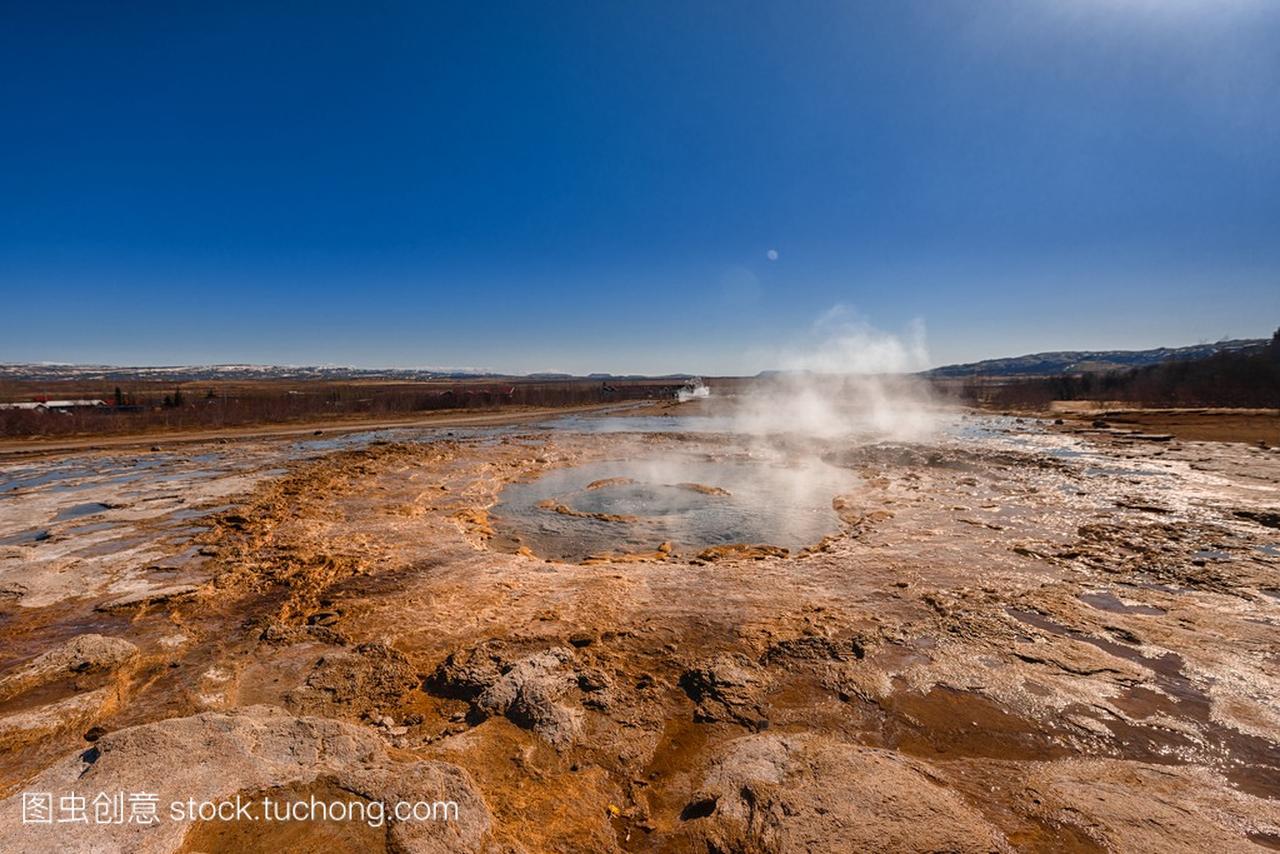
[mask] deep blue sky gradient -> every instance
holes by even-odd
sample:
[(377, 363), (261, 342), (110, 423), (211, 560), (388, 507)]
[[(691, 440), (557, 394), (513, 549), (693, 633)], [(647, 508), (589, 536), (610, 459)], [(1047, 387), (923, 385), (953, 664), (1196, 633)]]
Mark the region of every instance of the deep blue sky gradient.
[(0, 293), (5, 321), (0, 361), (84, 361), (133, 364), (229, 362), (488, 367), (507, 370), (754, 372), (804, 345), (815, 318), (839, 303), (891, 332), (923, 318), (934, 364), (1047, 349), (1150, 346), (1269, 334), (1280, 320), (1280, 3), (1257, 0), (1146, 0), (715, 3), (68, 3), (10, 2), (0, 32)]

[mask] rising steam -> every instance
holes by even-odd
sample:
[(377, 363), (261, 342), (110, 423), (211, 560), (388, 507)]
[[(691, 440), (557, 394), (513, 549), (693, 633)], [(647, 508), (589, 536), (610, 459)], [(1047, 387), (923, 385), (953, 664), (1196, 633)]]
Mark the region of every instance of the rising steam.
[(734, 437), (733, 442), (641, 444), (620, 458), (554, 471), (533, 482), (508, 486), (496, 517), (505, 518), (538, 553), (564, 559), (625, 553), (641, 555), (698, 554), (705, 548), (734, 544), (761, 544), (797, 551), (839, 531), (846, 509), (856, 506), (861, 485), (857, 473), (839, 462), (839, 451), (855, 444), (885, 440), (918, 441), (933, 431), (939, 410), (930, 402), (927, 384), (910, 374), (928, 365), (923, 324), (914, 322), (903, 336), (878, 330), (839, 305), (818, 319), (810, 331), (810, 345), (772, 355), (781, 369), (719, 393), (693, 378), (676, 394), (680, 404), (690, 404), (690, 422), (706, 421), (697, 428)]
[(823, 439), (854, 437), (870, 440), (889, 438), (904, 440), (921, 440), (935, 428), (937, 418), (927, 384), (910, 374), (929, 365), (923, 322), (914, 321), (903, 336), (877, 329), (840, 304), (825, 312), (811, 327), (809, 345), (780, 351), (775, 357), (782, 370), (762, 377), (750, 392), (739, 399), (734, 419), (740, 432), (756, 435), (795, 435)]

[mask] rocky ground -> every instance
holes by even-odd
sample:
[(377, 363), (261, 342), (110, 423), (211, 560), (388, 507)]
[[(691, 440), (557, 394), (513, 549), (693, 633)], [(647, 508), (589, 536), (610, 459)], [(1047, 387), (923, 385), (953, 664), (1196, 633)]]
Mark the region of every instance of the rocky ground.
[[(677, 450), (713, 459), (744, 453), (742, 438), (711, 433), (586, 432), (514, 428), (412, 441), (247, 442), (127, 456), (98, 453), (5, 464), (0, 473), (0, 786), (0, 850), (246, 851), (253, 850), (790, 852), (795, 851), (1244, 851), (1280, 848), (1280, 452), (1261, 447), (968, 415), (926, 443), (806, 441), (782, 449), (848, 470), (858, 485), (833, 499), (838, 531), (809, 549), (730, 548), (697, 553), (661, 545), (572, 563), (544, 560), (496, 524), (490, 513), (504, 486), (563, 466)], [(19, 821), (22, 792), (155, 791), (161, 800), (333, 794), (367, 803), (408, 798), (457, 803), (456, 821), (273, 825), (232, 822), (36, 826)]]

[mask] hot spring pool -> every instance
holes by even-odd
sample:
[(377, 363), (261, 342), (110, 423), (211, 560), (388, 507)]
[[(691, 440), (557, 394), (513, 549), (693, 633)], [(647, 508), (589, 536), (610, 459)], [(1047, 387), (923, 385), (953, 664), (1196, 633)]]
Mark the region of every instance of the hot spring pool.
[(711, 546), (741, 543), (774, 545), (793, 551), (810, 546), (840, 529), (840, 520), (832, 507), (832, 499), (857, 485), (853, 473), (816, 461), (789, 463), (751, 459), (709, 460), (704, 457), (666, 457), (650, 459), (605, 461), (555, 470), (533, 481), (508, 484), (490, 514), (500, 542), (527, 547), (541, 557), (577, 562), (593, 555), (653, 552), (667, 542), (675, 554), (690, 556)]

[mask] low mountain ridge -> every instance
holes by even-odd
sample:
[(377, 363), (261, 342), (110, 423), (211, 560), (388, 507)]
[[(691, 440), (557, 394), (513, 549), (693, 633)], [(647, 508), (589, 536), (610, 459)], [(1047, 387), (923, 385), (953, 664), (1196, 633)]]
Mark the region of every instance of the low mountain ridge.
[(1267, 339), (1235, 339), (1175, 348), (1166, 347), (1143, 350), (1065, 351), (1046, 352), (943, 366), (924, 372), (925, 376), (933, 378), (956, 378), (974, 376), (1003, 377), (1024, 377), (1095, 373), (1133, 368), (1173, 361), (1195, 361), (1226, 352), (1248, 353), (1262, 350), (1268, 343)]

